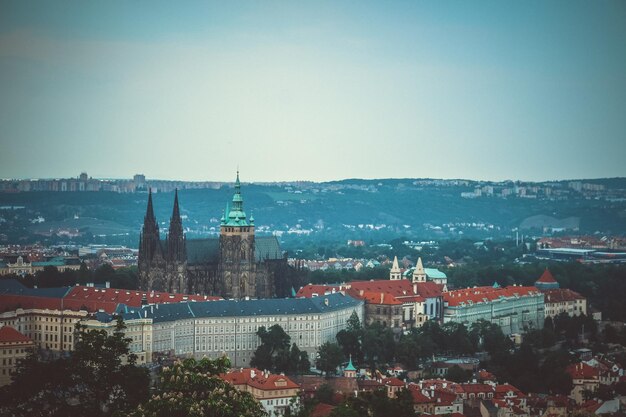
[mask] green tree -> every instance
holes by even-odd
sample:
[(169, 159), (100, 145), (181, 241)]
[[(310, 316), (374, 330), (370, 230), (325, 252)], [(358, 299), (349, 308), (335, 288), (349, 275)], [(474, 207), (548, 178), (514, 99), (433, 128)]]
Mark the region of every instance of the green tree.
[(122, 320), (118, 319), (114, 333), (109, 336), (105, 330), (88, 330), (83, 326), (76, 326), (76, 343), (75, 350), (69, 358), (62, 358), (46, 362), (39, 361), (33, 354), (21, 363), (14, 378), (14, 382), (0, 391), (0, 414), (38, 416), (108, 416), (115, 413), (123, 414), (148, 397), (148, 375), (146, 370), (136, 366), (136, 356), (129, 353), (130, 338), (125, 338), (123, 333), (125, 326)]
[(471, 378), (472, 374), (472, 370), (466, 370), (457, 365), (454, 365), (447, 370), (445, 379), (455, 382), (460, 383), (467, 382)]
[(352, 357), (355, 362), (360, 363), (363, 361), (363, 352), (361, 346), (362, 345), (363, 329), (357, 314), (354, 311), (347, 322), (347, 328), (338, 332), (336, 336), (337, 342), (341, 347), (345, 357)]
[(89, 282), (90, 282), (91, 278), (91, 272), (87, 266), (85, 262), (81, 262), (81, 264), (78, 273), (78, 282), (80, 285), (84, 285)]
[(227, 371), (230, 366), (230, 361), (225, 357), (212, 360), (205, 358), (199, 361), (192, 359), (175, 362), (172, 367), (164, 367), (160, 374), (157, 392), (145, 403), (137, 407), (129, 416), (134, 417), (256, 417), (266, 416), (264, 409), (251, 393), (239, 390), (229, 383), (221, 379), (218, 375)]
[(337, 343), (326, 342), (322, 344), (318, 350), (318, 357), (316, 361), (316, 367), (327, 375), (336, 373), (336, 370), (343, 360), (343, 354), (341, 349)]
[(310, 368), (310, 364), (307, 352), (299, 349), (295, 343), (290, 346), (290, 336), (284, 331), (280, 325), (273, 325), (267, 330), (263, 326), (258, 329), (257, 334), (261, 339), (261, 343), (257, 348), (254, 353), (250, 363), (254, 367), (271, 370), (275, 372), (293, 372), (302, 373), (307, 372)]
[(332, 404), (333, 402), (334, 390), (329, 384), (325, 383), (320, 385), (314, 394), (317, 401), (328, 404)]
[(391, 328), (383, 326), (378, 323), (373, 323), (373, 324), (365, 327), (363, 331), (362, 345), (365, 358), (371, 365), (382, 363), (389, 363), (395, 358), (396, 344), (395, 338)]

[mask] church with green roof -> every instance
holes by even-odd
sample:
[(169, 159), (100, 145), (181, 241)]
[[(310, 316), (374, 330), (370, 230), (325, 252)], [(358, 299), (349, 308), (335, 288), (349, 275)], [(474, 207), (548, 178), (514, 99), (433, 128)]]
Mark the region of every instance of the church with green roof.
[(183, 233), (182, 223), (179, 210), (178, 195), (176, 191), (169, 231), (164, 241), (160, 239), (158, 224), (154, 215), (151, 192), (149, 193), (147, 209), (140, 237), (138, 267), (140, 289), (145, 290), (154, 290), (178, 293), (196, 293), (221, 296), (228, 299), (255, 298), (270, 298), (276, 296), (277, 280), (284, 279), (288, 269), (286, 257), (282, 253), (277, 238), (273, 236), (255, 236), (254, 218), (244, 212), (244, 202), (241, 192), (241, 184), (237, 173), (232, 201), (226, 204), (226, 208), (220, 222), (220, 238), (194, 239), (187, 240)]

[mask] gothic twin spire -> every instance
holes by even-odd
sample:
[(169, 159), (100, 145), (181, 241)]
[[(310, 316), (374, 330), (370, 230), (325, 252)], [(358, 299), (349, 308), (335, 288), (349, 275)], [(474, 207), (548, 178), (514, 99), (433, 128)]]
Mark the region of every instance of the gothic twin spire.
[[(177, 188), (175, 194), (174, 205), (169, 227), (169, 232), (167, 236), (167, 245), (165, 255), (168, 258), (176, 260), (184, 260), (186, 256), (185, 242), (179, 208)], [(140, 241), (140, 251), (146, 251), (150, 258), (155, 255), (155, 251), (162, 251), (159, 233), (158, 223), (154, 214), (151, 189), (149, 191), (148, 203)]]

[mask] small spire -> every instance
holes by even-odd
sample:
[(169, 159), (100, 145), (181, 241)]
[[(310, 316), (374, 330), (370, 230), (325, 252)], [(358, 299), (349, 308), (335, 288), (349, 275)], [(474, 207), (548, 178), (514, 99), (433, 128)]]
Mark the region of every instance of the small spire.
[(394, 256), (393, 264), (392, 267), (392, 271), (398, 271), (400, 270), (397, 256)]
[(345, 370), (348, 371), (356, 371), (356, 368), (354, 366), (352, 362), (351, 353), (349, 356), (349, 363), (346, 367)]
[(392, 267), (390, 271), (390, 280), (397, 280), (401, 279), (401, 271), (399, 267), (397, 256), (394, 256), (394, 259)]
[(177, 187), (175, 190), (175, 197), (173, 211), (172, 218), (180, 218), (180, 215), (178, 198)]

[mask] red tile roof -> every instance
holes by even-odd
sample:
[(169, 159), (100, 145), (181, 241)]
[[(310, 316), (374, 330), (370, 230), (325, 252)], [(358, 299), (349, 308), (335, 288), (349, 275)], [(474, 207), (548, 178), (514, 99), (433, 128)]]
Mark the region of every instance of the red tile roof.
[(148, 304), (173, 303), (185, 301), (212, 301), (221, 299), (221, 297), (180, 294), (171, 294), (162, 292), (130, 290), (109, 288), (103, 288), (80, 286), (71, 288), (64, 297), (42, 297), (19, 295), (0, 294), (0, 311), (13, 311), (18, 308), (29, 309), (72, 310), (77, 311), (82, 309), (91, 312), (102, 310), (108, 313), (113, 313), (119, 304), (124, 304), (130, 307), (140, 307), (144, 295)]
[(62, 309), (63, 304), (61, 298), (41, 297), (17, 295), (0, 294), (0, 312), (10, 311), (14, 311), (19, 308), (26, 309), (39, 309), (58, 310)]
[(526, 395), (520, 390), (516, 387), (510, 384), (498, 384), (495, 388), (496, 396), (497, 398), (501, 398), (506, 397), (507, 393), (512, 392), (515, 397), (525, 397)]
[(335, 406), (323, 403), (318, 403), (313, 409), (310, 414), (310, 417), (325, 417), (329, 416), (332, 411), (336, 408)]
[(395, 297), (388, 293), (380, 292), (381, 293), (367, 291), (362, 293), (355, 293), (354, 290), (349, 290), (348, 294), (355, 297), (355, 298), (362, 299), (371, 304), (390, 305), (401, 305), (403, 302), (398, 301)]
[(493, 386), (488, 384), (472, 383), (463, 383), (459, 385), (462, 387), (462, 391), (469, 394), (470, 393), (485, 393), (494, 392), (495, 390)]
[(145, 296), (148, 304), (174, 303), (186, 301), (212, 301), (222, 299), (219, 297), (182, 294), (173, 294), (162, 292), (118, 289), (110, 288), (102, 288), (78, 286), (72, 288), (68, 294), (64, 297), (64, 304), (76, 310), (82, 306), (86, 307), (90, 311), (94, 311), (103, 310), (108, 313), (112, 313), (119, 304), (124, 304), (130, 307), (140, 307), (143, 297)]
[(0, 343), (8, 343), (27, 342), (31, 342), (30, 338), (22, 334), (12, 327), (8, 326), (0, 327)]
[(410, 392), (412, 396), (413, 400), (414, 403), (419, 404), (425, 404), (430, 403), (436, 401), (425, 395), (418, 389), (410, 389)]
[(417, 289), (417, 294), (418, 294), (425, 298), (433, 298), (442, 296), (442, 291), (444, 286), (431, 281), (424, 282), (419, 282), (415, 284)]
[(389, 377), (391, 378), (386, 378), (382, 379), (381, 383), (386, 386), (390, 386), (403, 387), (405, 386), (405, 383), (397, 378), (393, 377)]
[(286, 376), (278, 374), (264, 373), (256, 368), (244, 368), (242, 369), (229, 372), (229, 373), (220, 375), (221, 378), (234, 385), (247, 385), (262, 390), (282, 390), (295, 388), (299, 388), (301, 387)]
[(399, 280), (381, 280), (359, 281), (353, 281), (347, 284), (349, 287), (357, 291), (370, 292), (383, 292), (388, 293), (397, 298), (405, 296), (414, 296), (413, 287), (411, 281), (404, 279)]
[(555, 283), (557, 282), (554, 278), (548, 268), (547, 270), (547, 267), (541, 276), (537, 281), (537, 282), (546, 283)]
[(566, 367), (565, 371), (574, 379), (599, 379), (599, 370), (583, 362), (579, 362), (581, 363), (572, 364)]
[(581, 300), (586, 299), (578, 293), (569, 289), (561, 288), (555, 289), (543, 290), (545, 303), (553, 303), (571, 301), (577, 300)]
[(340, 285), (321, 285), (309, 284), (299, 289), (298, 293), (297, 291), (296, 297), (312, 298), (315, 294), (321, 296), (325, 294), (339, 291), (343, 287)]
[(489, 286), (477, 287), (450, 291), (443, 293), (443, 297), (448, 306), (458, 306), (462, 303), (469, 304), (471, 300), (472, 304), (487, 303), (497, 300), (503, 297), (505, 298), (531, 296), (541, 294), (537, 288), (533, 286), (510, 286), (502, 288), (496, 288)]

